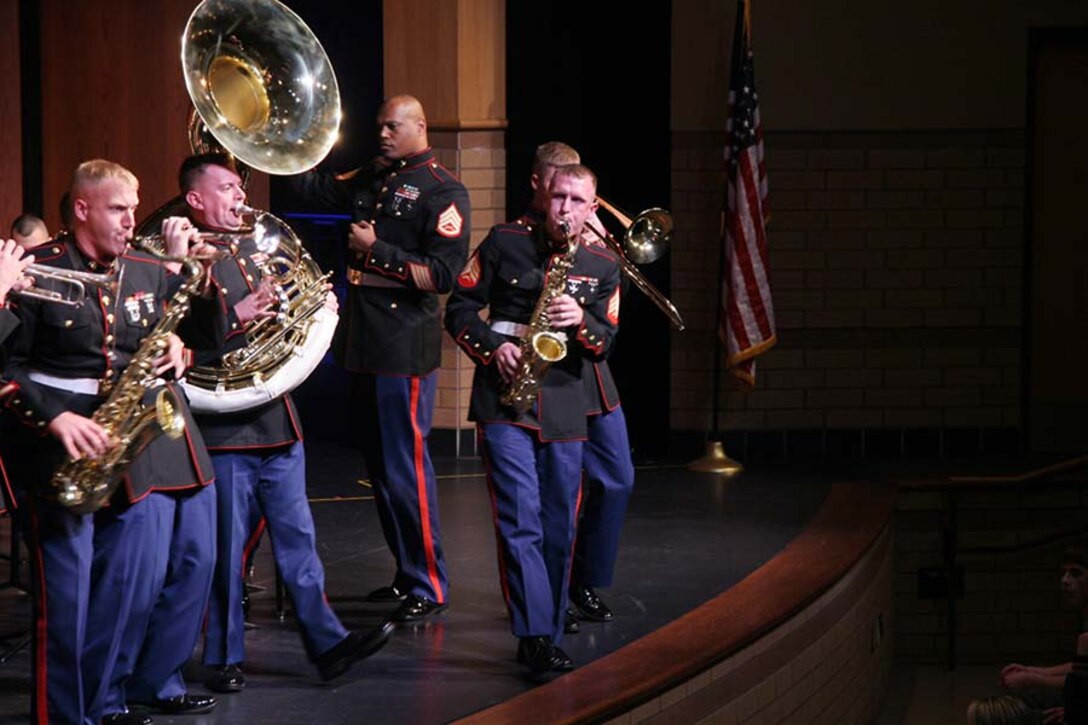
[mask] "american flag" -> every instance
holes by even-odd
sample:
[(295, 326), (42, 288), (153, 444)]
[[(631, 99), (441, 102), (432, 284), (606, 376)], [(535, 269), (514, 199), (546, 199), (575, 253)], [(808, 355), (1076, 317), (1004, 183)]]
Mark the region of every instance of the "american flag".
[(754, 74), (754, 62), (751, 44), (749, 0), (739, 0), (735, 27), (729, 96), (730, 109), (725, 154), (727, 169), (727, 188), (722, 217), (726, 254), (725, 280), (722, 289), (719, 335), (726, 346), (728, 363), (733, 374), (751, 386), (755, 384), (755, 357), (771, 348), (776, 341), (773, 307), (769, 282), (765, 226), (769, 218), (767, 207), (767, 184), (762, 132)]

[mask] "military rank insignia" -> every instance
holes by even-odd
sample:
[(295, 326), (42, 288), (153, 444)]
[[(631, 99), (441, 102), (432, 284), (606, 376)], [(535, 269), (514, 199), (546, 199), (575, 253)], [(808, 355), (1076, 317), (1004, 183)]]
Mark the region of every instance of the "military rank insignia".
[(458, 277), (458, 285), (463, 288), (474, 288), (479, 281), (481, 272), (481, 265), (478, 253), (474, 252), (470, 257), (464, 269)]
[(436, 228), (437, 233), (446, 238), (458, 238), (461, 234), (464, 219), (453, 202), (439, 215)]

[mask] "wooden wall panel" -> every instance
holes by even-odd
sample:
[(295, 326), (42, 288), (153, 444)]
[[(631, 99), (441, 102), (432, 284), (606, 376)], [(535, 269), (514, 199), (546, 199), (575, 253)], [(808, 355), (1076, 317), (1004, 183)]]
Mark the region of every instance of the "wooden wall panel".
[(0, 140), (0, 231), (0, 237), (7, 238), (10, 224), (14, 217), (23, 211), (22, 180), (22, 148), (20, 74), (19, 18), (17, 2), (0, 2)]
[[(176, 175), (180, 162), (189, 152), (186, 124), (191, 105), (185, 87), (180, 61), (180, 39), (190, 13), (196, 4), (194, 0), (160, 0), (153, 4), (140, 0), (99, 0), (75, 3), (68, 0), (42, 0), (43, 71), (43, 180), (47, 220), (52, 230), (59, 222), (55, 203), (69, 184), (72, 171), (83, 160), (102, 156), (122, 164), (135, 173), (141, 182), (139, 218), (177, 194)], [(254, 179), (254, 205), (267, 205), (267, 179)]]
[(447, 0), (386, 0), (383, 5), (384, 97), (407, 93), (417, 97), (423, 104), (430, 128), (456, 128), (458, 116), (458, 87), (460, 82), (457, 59), (458, 37), (458, 4)]

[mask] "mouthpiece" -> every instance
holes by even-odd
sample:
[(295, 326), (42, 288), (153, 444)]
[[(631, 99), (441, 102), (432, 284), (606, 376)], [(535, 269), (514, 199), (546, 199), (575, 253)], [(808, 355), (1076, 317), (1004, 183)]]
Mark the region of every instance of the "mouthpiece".
[(558, 222), (558, 226), (560, 230), (564, 236), (569, 236), (570, 232), (570, 224), (566, 220), (562, 220)]
[(241, 216), (247, 214), (256, 214), (257, 210), (243, 203), (236, 205), (233, 210), (236, 215)]

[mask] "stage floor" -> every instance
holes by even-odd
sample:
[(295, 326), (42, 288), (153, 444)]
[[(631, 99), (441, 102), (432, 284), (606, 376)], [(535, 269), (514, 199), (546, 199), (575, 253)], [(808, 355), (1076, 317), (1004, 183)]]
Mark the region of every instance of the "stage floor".
[[(246, 690), (237, 694), (219, 696), (219, 707), (208, 716), (155, 717), (156, 723), (406, 723), (446, 723), (509, 698), (534, 686), (520, 677), (514, 660), (516, 641), (510, 632), (497, 574), (496, 549), (485, 482), (477, 459), (437, 459), (443, 545), (451, 579), (450, 608), (427, 625), (399, 628), (386, 648), (329, 686), (321, 683), (307, 661), (291, 615), (282, 626), (276, 617), (270, 548), (265, 540), (257, 552), (254, 582), (264, 589), (253, 593), (250, 621), (259, 627), (247, 633)], [(781, 471), (749, 472), (732, 482), (666, 465), (638, 468), (613, 588), (600, 591), (617, 616), (608, 624), (583, 623), (580, 634), (567, 635), (562, 645), (579, 665), (595, 660), (654, 630), (723, 591), (766, 562), (803, 529), (827, 495), (830, 479), (815, 473)], [(310, 493), (331, 604), (349, 628), (374, 626), (393, 608), (364, 602), (365, 593), (392, 580), (393, 564), (383, 540), (360, 458), (348, 445), (312, 437), (307, 442)], [(24, 722), (29, 711), (29, 654), (25, 650), (0, 667), (0, 722)], [(0, 592), (0, 638), (21, 630), (27, 622), (28, 603), (24, 595), (11, 590)], [(186, 674), (193, 692), (204, 692), (199, 647)], [(7, 580), (6, 562), (0, 566), (0, 578)]]

